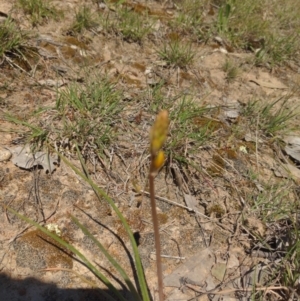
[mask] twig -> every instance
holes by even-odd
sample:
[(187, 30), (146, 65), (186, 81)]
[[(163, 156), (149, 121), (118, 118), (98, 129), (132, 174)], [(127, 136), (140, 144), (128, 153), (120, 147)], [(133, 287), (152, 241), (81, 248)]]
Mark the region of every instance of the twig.
[[(214, 220), (202, 213), (189, 207), (180, 204), (170, 200), (166, 198), (155, 195), (156, 200), (157, 199), (171, 204), (188, 210), (188, 211), (193, 212), (213, 222), (215, 222), (215, 220)], [(141, 190), (136, 194), (144, 194), (148, 196), (150, 196), (150, 193), (146, 191), (142, 190)]]
[(258, 168), (259, 170), (258, 161), (258, 131), (259, 119), (260, 115), (258, 113), (256, 128), (255, 146), (256, 163), (256, 169), (257, 173), (259, 171)]
[[(165, 255), (161, 254), (160, 257), (163, 258), (178, 259), (183, 260), (187, 259), (185, 257), (173, 256), (169, 255)], [(151, 252), (151, 254), (155, 254), (156, 256), (156, 253), (155, 252)]]
[(9, 223), (11, 223), (7, 212), (7, 207), (13, 202), (16, 197), (15, 195), (15, 197), (11, 199), (7, 205), (5, 205), (5, 215), (8, 222)]
[(28, 75), (31, 76), (31, 74), (30, 74), (25, 70), (21, 67), (15, 63), (9, 58), (5, 55), (4, 56), (4, 57), (8, 62), (10, 64), (15, 67), (16, 67)]
[(208, 248), (210, 244), (208, 243), (207, 242), (205, 237), (204, 232), (202, 228), (201, 221), (200, 221), (198, 216), (196, 214), (195, 219), (199, 227), (202, 238), (204, 242), (206, 248)]
[(113, 159), (114, 153), (114, 149), (112, 146), (111, 151), (109, 154), (109, 165), (108, 169), (111, 170)]
[(226, 289), (221, 291), (215, 292), (214, 291), (215, 289), (210, 290), (208, 291), (204, 291), (198, 288), (194, 285), (190, 284), (185, 284), (185, 286), (201, 294), (202, 295), (209, 295), (207, 294), (216, 295), (222, 295), (229, 294), (235, 292), (240, 292), (251, 291), (255, 290), (255, 291), (282, 290), (282, 289), (288, 291), (290, 290), (287, 287), (283, 286), (279, 286), (263, 287), (252, 289), (254, 288), (250, 288), (232, 289)]
[(39, 193), (39, 174), (37, 168), (34, 168), (33, 176), (34, 188), (34, 197), (39, 210), (41, 215), (42, 215), (43, 223), (45, 223), (46, 222), (44, 213), (43, 208), (43, 207)]

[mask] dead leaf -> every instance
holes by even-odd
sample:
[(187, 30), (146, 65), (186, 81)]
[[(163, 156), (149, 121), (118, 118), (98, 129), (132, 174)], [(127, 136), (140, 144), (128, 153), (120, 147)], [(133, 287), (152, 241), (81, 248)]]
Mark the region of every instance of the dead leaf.
[(300, 137), (296, 136), (288, 136), (283, 139), (287, 144), (300, 146)]
[(283, 139), (287, 144), (284, 149), (287, 154), (292, 158), (297, 161), (300, 162), (300, 137), (294, 136), (288, 136)]
[(37, 152), (33, 154), (30, 149), (29, 145), (24, 145), (26, 146), (18, 146), (14, 148), (10, 148), (10, 150), (12, 154), (12, 162), (17, 166), (21, 168), (27, 169), (31, 169), (35, 166), (42, 166), (46, 173), (48, 170), (51, 174), (55, 169), (57, 167), (53, 164), (58, 164), (58, 160), (52, 156), (44, 152)]
[(236, 119), (240, 114), (240, 105), (238, 101), (234, 99), (226, 98), (228, 97), (223, 97), (222, 100), (224, 104), (225, 108), (224, 111), (225, 109), (224, 115), (225, 113), (226, 118), (232, 119)]
[(65, 83), (64, 81), (60, 79), (61, 80), (44, 79), (46, 80), (42, 79), (44, 80), (40, 80), (37, 82), (41, 85), (43, 85), (51, 87), (60, 87), (64, 85)]
[[(268, 265), (264, 263), (259, 263), (251, 269), (247, 271), (245, 265), (242, 270), (243, 277), (241, 278), (242, 286), (244, 289), (254, 288), (259, 285), (260, 286), (264, 286), (267, 282), (270, 276), (270, 269), (268, 269)], [(251, 295), (251, 291), (250, 289), (247, 293), (248, 297), (249, 296)]]
[(288, 164), (283, 164), (283, 166), (292, 176), (297, 178), (300, 179), (300, 169), (299, 169), (295, 166), (291, 164), (287, 163)]
[(212, 276), (214, 276), (217, 280), (222, 281), (224, 277), (226, 270), (226, 264), (224, 263), (216, 263), (213, 267), (211, 271)]
[(240, 263), (238, 259), (234, 254), (229, 254), (229, 256), (227, 264), (227, 268), (230, 269), (237, 268), (240, 264)]
[(240, 115), (238, 110), (228, 110), (224, 112), (225, 116), (230, 119), (235, 119)]
[(247, 217), (246, 222), (247, 228), (259, 235), (260, 237), (264, 237), (264, 236), (266, 232), (266, 228), (262, 221), (254, 217)]
[(244, 138), (245, 141), (248, 142), (255, 142), (256, 144), (256, 141), (260, 143), (263, 143), (263, 140), (259, 138), (258, 138), (254, 135), (250, 133), (247, 133)]
[(209, 277), (211, 268), (213, 265), (215, 260), (215, 256), (209, 248), (199, 251), (198, 251), (198, 252), (184, 263), (182, 264), (169, 275), (164, 278), (164, 285), (170, 287), (180, 287), (180, 278), (187, 277), (192, 280), (196, 282), (201, 282), (206, 279), (207, 285), (207, 289), (213, 288), (214, 284), (211, 277)]
[(272, 168), (273, 171), (276, 177), (283, 178), (290, 178), (291, 176), (300, 179), (300, 169), (293, 165), (289, 163), (283, 163), (279, 166), (276, 166), (276, 168)]
[(189, 211), (193, 211), (192, 212), (199, 210), (197, 208), (198, 202), (196, 198), (194, 196), (187, 194), (184, 193), (184, 199)]
[(253, 181), (255, 185), (259, 192), (263, 192), (264, 190), (263, 186), (257, 181)]
[(287, 176), (280, 171), (282, 170), (277, 169), (273, 169), (275, 176), (281, 178), (287, 178)]
[(0, 146), (0, 162), (9, 160), (12, 154), (11, 153), (9, 150), (5, 148)]

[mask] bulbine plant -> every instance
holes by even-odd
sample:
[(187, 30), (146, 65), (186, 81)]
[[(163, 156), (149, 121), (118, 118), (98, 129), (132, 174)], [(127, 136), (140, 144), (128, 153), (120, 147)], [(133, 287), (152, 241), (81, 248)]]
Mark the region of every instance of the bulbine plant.
[[(83, 233), (91, 239), (112, 265), (123, 279), (122, 281), (131, 293), (135, 301), (150, 301), (149, 293), (146, 282), (139, 252), (133, 233), (126, 220), (112, 199), (102, 189), (97, 186), (87, 173), (87, 169), (77, 145), (77, 150), (83, 171), (77, 168), (65, 157), (58, 153), (60, 157), (70, 168), (93, 188), (98, 199), (102, 198), (110, 204), (123, 225), (129, 237), (132, 249), (137, 277), (137, 282), (135, 286), (123, 268), (119, 264), (116, 259), (112, 256), (87, 228), (80, 223), (74, 216), (70, 215), (75, 224), (83, 231)], [(150, 146), (151, 162), (149, 174), (150, 194), (155, 241), (157, 268), (158, 289), (159, 295), (159, 301), (164, 301), (162, 270), (160, 245), (159, 228), (156, 209), (154, 183), (154, 179), (160, 169), (164, 164), (164, 154), (162, 148), (167, 136), (169, 121), (167, 111), (161, 111), (158, 115), (152, 128), (150, 134)], [(126, 301), (126, 300), (111, 281), (101, 272), (93, 262), (84, 256), (80, 251), (60, 237), (57, 233), (50, 230), (47, 226), (43, 227), (38, 223), (24, 216), (10, 208), (5, 208), (9, 211), (54, 239), (58, 244), (67, 249), (77, 256), (86, 267), (100, 280), (106, 285), (109, 290), (115, 297), (103, 292), (108, 300), (116, 301), (117, 300)]]
[(149, 188), (151, 204), (153, 224), (154, 230), (155, 244), (156, 254), (157, 272), (159, 295), (159, 300), (162, 301), (164, 300), (163, 285), (163, 280), (161, 258), (161, 251), (159, 230), (159, 226), (157, 217), (155, 195), (154, 183), (154, 179), (157, 173), (164, 163), (165, 159), (164, 153), (162, 147), (165, 141), (167, 136), (169, 123), (168, 112), (165, 110), (159, 113), (151, 130), (150, 135), (150, 146), (151, 162), (149, 176)]

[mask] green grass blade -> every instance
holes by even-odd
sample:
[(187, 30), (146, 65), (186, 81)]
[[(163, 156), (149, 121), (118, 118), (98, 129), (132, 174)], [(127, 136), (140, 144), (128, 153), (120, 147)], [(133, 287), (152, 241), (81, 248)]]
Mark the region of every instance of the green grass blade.
[[(127, 300), (120, 294), (120, 293), (114, 285), (95, 267), (84, 255), (73, 246), (68, 243), (56, 235), (40, 225), (34, 221), (20, 214), (14, 210), (8, 207), (6, 207), (8, 211), (9, 211), (17, 216), (21, 219), (34, 226), (44, 233), (52, 238), (61, 245), (69, 250), (73, 253), (77, 255), (92, 272), (95, 275), (108, 287), (108, 289), (112, 291), (120, 300), (125, 301)], [(108, 295), (109, 299), (114, 301), (116, 300)]]
[(136, 289), (128, 276), (121, 266), (118, 263), (109, 253), (97, 239), (89, 232), (87, 228), (82, 225), (74, 216), (71, 216), (72, 219), (81, 230), (86, 235), (93, 241), (105, 256), (110, 262), (113, 266), (120, 274), (123, 278), (127, 286), (130, 291), (134, 296), (136, 300), (141, 300), (141, 299)]
[(108, 202), (116, 213), (123, 225), (129, 237), (133, 251), (136, 268), (137, 273), (138, 281), (142, 295), (143, 301), (150, 301), (149, 295), (145, 278), (141, 261), (135, 239), (131, 230), (124, 217), (117, 207), (112, 199), (101, 189), (89, 178), (86, 176), (67, 159), (64, 156), (57, 152), (57, 153), (65, 164), (67, 165), (78, 175), (85, 181), (100, 195)]
[(29, 128), (34, 132), (43, 132), (43, 130), (42, 129), (31, 124), (25, 121), (19, 119), (7, 113), (6, 112), (5, 117), (7, 121), (15, 123), (15, 124), (24, 126)]

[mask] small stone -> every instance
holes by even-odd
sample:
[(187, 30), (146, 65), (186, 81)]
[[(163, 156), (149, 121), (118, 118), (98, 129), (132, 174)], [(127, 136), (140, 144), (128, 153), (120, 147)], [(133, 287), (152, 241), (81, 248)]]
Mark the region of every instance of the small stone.
[(103, 10), (107, 9), (107, 5), (105, 3), (101, 2), (102, 3), (98, 3), (98, 8), (102, 10)]
[(230, 119), (237, 119), (235, 118), (239, 117), (239, 111), (237, 110), (232, 109), (234, 110), (229, 110), (225, 111), (225, 116)]
[(47, 79), (45, 80), (43, 79), (37, 82), (41, 85), (45, 85), (51, 87), (60, 87), (64, 85), (65, 83), (64, 81), (60, 79), (58, 80)]
[(6, 161), (10, 159), (12, 155), (10, 151), (9, 150), (2, 147), (0, 147), (0, 162)]

